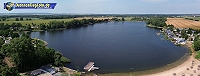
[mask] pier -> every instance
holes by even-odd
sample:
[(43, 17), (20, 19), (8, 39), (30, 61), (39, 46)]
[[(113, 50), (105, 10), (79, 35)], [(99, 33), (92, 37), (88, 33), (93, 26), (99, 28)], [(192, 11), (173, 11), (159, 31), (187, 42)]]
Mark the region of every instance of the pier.
[(89, 62), (84, 68), (84, 70), (90, 71), (100, 69), (98, 67), (94, 67), (94, 62)]

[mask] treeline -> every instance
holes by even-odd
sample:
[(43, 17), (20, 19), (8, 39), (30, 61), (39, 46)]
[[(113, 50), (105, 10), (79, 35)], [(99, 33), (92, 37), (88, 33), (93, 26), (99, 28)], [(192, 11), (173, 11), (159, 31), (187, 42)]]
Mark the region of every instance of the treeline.
[(198, 21), (200, 20), (190, 18), (186, 18), (184, 19), (191, 20)]
[(146, 19), (147, 18), (139, 17), (134, 17), (130, 20), (133, 21), (145, 21)]
[(96, 23), (108, 22), (108, 19), (99, 20), (89, 19), (75, 20), (76, 19), (73, 20), (68, 22), (60, 21), (51, 21), (47, 24), (42, 23), (42, 24), (39, 25), (39, 28), (42, 30), (47, 29), (45, 30), (50, 29), (67, 28), (74, 28), (86, 26), (95, 24)]
[(120, 18), (113, 18), (110, 20), (115, 21), (125, 21), (125, 18), (123, 16), (120, 20)]
[(144, 21), (148, 24), (146, 25), (151, 25), (159, 27), (167, 26), (166, 25), (165, 21), (167, 21), (167, 19), (163, 17), (158, 18), (160, 17), (153, 17), (148, 19), (147, 19)]
[(10, 37), (14, 38), (19, 36), (19, 34), (18, 33), (14, 33), (14, 30), (12, 29), (17, 29), (17, 27), (21, 27), (22, 25), (21, 24), (17, 24), (12, 26), (13, 25), (7, 25), (9, 24), (4, 25), (4, 23), (0, 23), (0, 28), (1, 26), (0, 31), (0, 36), (6, 37)]
[(16, 23), (15, 22), (9, 25), (9, 24), (0, 23), (0, 26), (2, 26), (0, 29), (8, 30), (9, 28), (9, 30), (18, 31), (31, 31), (35, 29), (38, 30), (38, 29), (41, 30), (55, 29), (64, 28), (73, 28), (85, 26), (92, 25), (96, 23), (108, 22), (110, 20), (106, 19), (101, 20), (91, 19), (86, 19), (78, 20), (74, 19), (74, 20), (68, 22), (60, 21), (51, 21), (48, 23), (42, 23), (38, 25), (34, 24), (36, 23), (28, 24), (24, 25), (26, 26), (22, 26), (22, 24), (20, 22)]
[[(41, 45), (38, 43), (32, 40), (27, 34), (23, 34), (21, 37), (15, 38), (11, 40), (10, 44), (6, 44), (1, 47), (0, 56), (1, 56), (1, 60), (5, 57), (9, 58), (12, 60), (10, 61), (14, 63), (14, 66), (16, 70), (11, 71), (15, 74), (19, 71), (22, 72), (29, 70), (32, 70), (51, 63), (52, 65), (59, 66), (65, 66), (63, 65), (70, 62), (70, 60), (64, 57), (63, 57), (61, 53), (57, 52), (53, 49), (49, 48), (47, 48), (43, 45)], [(5, 74), (5, 76), (7, 76), (10, 74)], [(5, 71), (1, 71), (3, 72), (7, 72), (6, 69)], [(2, 62), (0, 63), (4, 63), (4, 64), (6, 63)], [(12, 75), (10, 76), (14, 76), (16, 75)], [(1, 68), (1, 64), (0, 66)], [(7, 68), (7, 65), (6, 66)]]

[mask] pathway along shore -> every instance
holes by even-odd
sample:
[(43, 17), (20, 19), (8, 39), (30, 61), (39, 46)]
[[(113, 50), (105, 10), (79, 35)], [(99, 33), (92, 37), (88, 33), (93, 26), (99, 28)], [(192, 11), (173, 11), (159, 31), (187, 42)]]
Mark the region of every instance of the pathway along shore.
[(188, 45), (187, 43), (188, 49), (189, 47), (192, 52), (192, 54), (185, 62), (178, 66), (169, 70), (163, 71), (165, 72), (155, 73), (157, 74), (143, 75), (146, 76), (183, 76), (181, 75), (190, 76), (196, 76), (200, 75), (200, 66), (199, 68), (200, 64), (200, 61), (194, 58), (195, 56), (195, 51), (192, 47), (192, 43), (188, 43)]

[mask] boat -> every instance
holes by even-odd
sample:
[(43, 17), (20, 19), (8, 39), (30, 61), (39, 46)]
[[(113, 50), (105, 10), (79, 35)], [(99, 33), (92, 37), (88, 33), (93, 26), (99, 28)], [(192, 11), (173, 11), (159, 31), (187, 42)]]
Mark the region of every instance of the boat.
[(156, 33), (157, 35), (161, 35), (161, 33)]

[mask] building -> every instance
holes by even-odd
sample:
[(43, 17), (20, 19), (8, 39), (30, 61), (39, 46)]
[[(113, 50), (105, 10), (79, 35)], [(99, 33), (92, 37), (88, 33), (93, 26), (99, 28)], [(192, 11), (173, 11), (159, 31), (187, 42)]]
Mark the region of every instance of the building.
[(58, 72), (57, 71), (57, 70), (53, 68), (49, 65), (45, 66), (43, 66), (39, 69), (41, 69), (45, 72), (47, 72), (51, 74), (52, 75)]
[(32, 71), (31, 71), (30, 75), (33, 76), (39, 75), (45, 73), (42, 69), (37, 69)]

